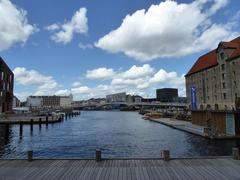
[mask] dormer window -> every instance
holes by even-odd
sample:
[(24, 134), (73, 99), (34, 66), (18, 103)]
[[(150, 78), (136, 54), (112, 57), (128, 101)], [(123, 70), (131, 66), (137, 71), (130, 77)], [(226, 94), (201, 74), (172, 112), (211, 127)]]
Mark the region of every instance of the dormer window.
[(222, 64), (221, 66), (221, 70), (224, 71), (225, 69), (225, 64)]
[(221, 61), (222, 60), (226, 59), (225, 58), (225, 55), (222, 51), (220, 54)]

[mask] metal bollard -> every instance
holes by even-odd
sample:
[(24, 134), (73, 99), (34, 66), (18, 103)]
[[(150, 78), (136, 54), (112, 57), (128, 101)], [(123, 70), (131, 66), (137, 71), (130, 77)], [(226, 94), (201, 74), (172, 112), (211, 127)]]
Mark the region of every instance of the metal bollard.
[(164, 161), (170, 161), (170, 151), (168, 150), (165, 150), (161, 151), (161, 159), (162, 157)]
[(32, 133), (33, 129), (33, 119), (31, 119), (30, 122), (30, 130)]
[(239, 150), (239, 149), (235, 147), (236, 148), (232, 148), (232, 156), (234, 160), (239, 160), (240, 159)]
[(28, 160), (29, 162), (33, 161), (33, 151), (29, 151), (27, 152)]
[(46, 124), (48, 124), (48, 114), (46, 117)]
[(42, 120), (43, 119), (39, 118), (39, 129), (41, 129), (42, 125)]
[(96, 152), (96, 161), (99, 162), (102, 160), (101, 155), (101, 150), (97, 149)]
[(21, 121), (20, 123), (20, 130), (19, 131), (21, 137), (23, 133), (23, 125)]

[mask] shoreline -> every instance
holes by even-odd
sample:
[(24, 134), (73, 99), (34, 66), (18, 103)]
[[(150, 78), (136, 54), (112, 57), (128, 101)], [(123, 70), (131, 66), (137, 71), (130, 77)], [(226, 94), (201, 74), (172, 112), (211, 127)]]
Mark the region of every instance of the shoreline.
[(188, 121), (184, 121), (170, 118), (151, 118), (151, 117), (147, 119), (144, 120), (148, 120), (154, 122), (159, 123), (172, 128), (175, 129), (186, 132), (192, 134), (196, 135), (209, 139), (220, 139), (218, 140), (225, 139), (240, 139), (240, 137), (238, 136), (216, 136), (212, 137), (208, 135), (204, 132), (204, 127), (192, 124), (192, 123)]

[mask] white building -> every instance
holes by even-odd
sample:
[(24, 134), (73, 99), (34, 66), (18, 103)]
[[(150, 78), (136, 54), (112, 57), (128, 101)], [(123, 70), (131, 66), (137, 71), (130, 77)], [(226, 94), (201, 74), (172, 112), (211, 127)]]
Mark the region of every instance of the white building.
[(43, 106), (43, 97), (41, 96), (29, 96), (27, 99), (27, 106), (33, 108), (39, 108)]
[(126, 92), (122, 92), (122, 93), (113, 94), (109, 95), (106, 96), (106, 102), (109, 103), (122, 102), (126, 102), (127, 98)]
[(72, 95), (68, 96), (29, 96), (27, 99), (27, 106), (35, 109), (44, 108), (42, 107), (51, 108), (68, 108), (72, 107), (73, 97)]
[(60, 107), (67, 108), (71, 107), (72, 105), (73, 100), (73, 96), (71, 95), (69, 96), (60, 96)]
[(21, 103), (19, 99), (15, 96), (13, 97), (12, 108), (20, 107)]

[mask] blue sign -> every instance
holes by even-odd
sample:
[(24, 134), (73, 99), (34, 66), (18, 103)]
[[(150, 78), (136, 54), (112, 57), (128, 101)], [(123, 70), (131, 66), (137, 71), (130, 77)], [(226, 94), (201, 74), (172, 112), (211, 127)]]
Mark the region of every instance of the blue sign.
[(195, 87), (191, 87), (191, 107), (193, 111), (196, 110), (197, 110), (197, 106), (196, 93), (196, 88)]
[(234, 114), (227, 113), (226, 116), (226, 131), (227, 135), (235, 136), (233, 135), (235, 135), (235, 121)]

